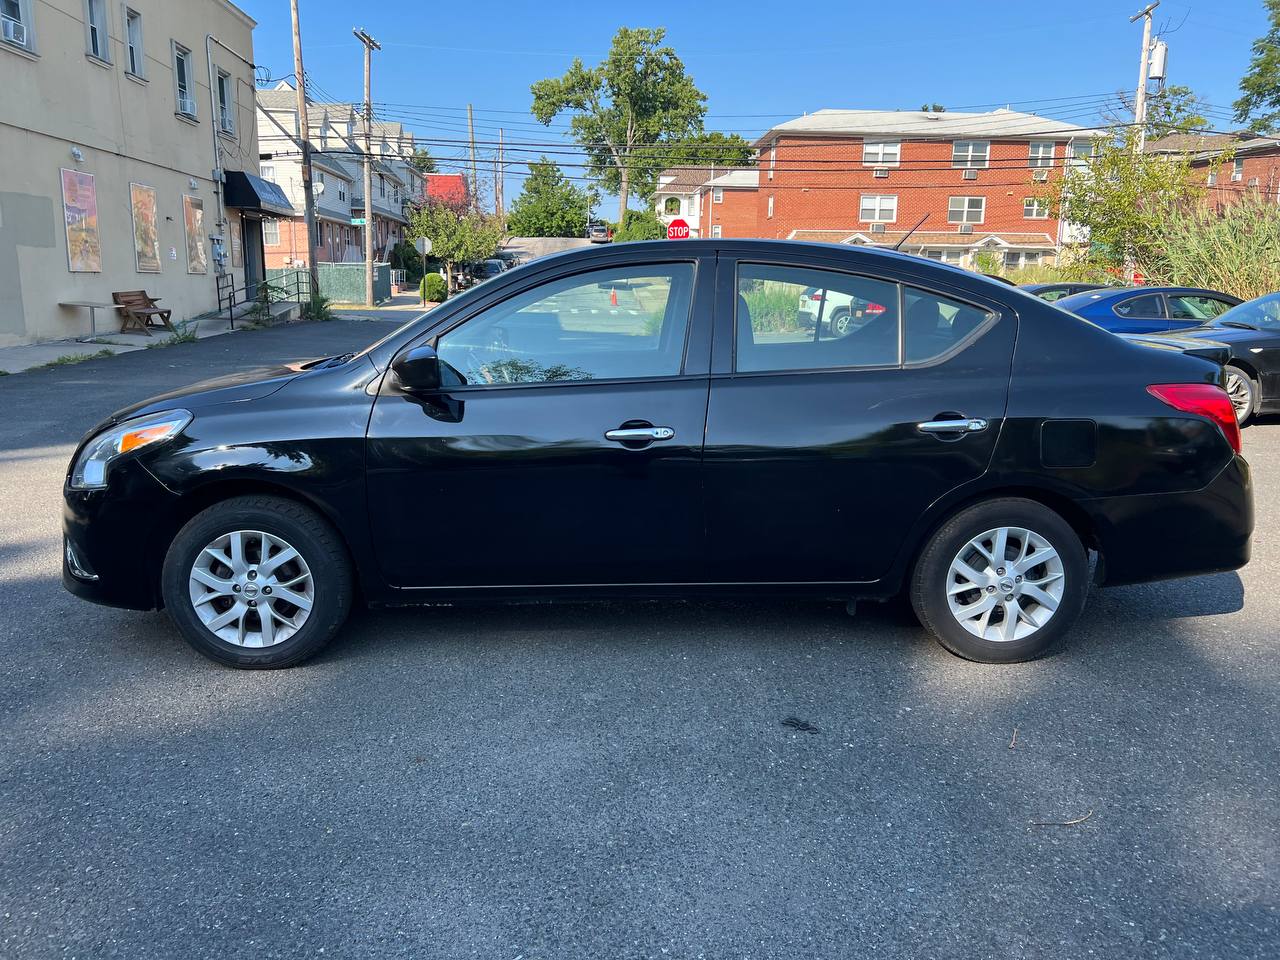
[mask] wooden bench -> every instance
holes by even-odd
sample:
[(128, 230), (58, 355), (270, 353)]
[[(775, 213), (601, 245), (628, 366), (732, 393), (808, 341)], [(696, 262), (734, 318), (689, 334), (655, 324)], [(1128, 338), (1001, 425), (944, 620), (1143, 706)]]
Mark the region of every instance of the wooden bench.
[(122, 333), (134, 326), (150, 337), (152, 328), (167, 329), (172, 332), (177, 333), (170, 320), (172, 310), (157, 307), (159, 298), (152, 298), (143, 290), (112, 292), (113, 301), (121, 308), (123, 318), (121, 328)]

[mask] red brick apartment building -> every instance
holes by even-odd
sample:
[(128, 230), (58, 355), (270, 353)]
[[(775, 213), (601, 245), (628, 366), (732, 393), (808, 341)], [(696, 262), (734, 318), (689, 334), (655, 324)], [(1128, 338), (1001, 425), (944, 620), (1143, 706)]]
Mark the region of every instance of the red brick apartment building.
[(1089, 153), (1093, 131), (1052, 119), (1002, 109), (985, 113), (843, 110), (823, 110), (777, 125), (757, 141), (758, 159), (753, 171), (737, 170), (703, 184), (698, 200), (703, 236), (758, 237), (893, 246), (923, 218), (923, 222), (903, 245), (904, 250), (970, 267), (977, 252), (992, 251), (1009, 267), (1053, 261), (1070, 238), (1070, 226), (1050, 216), (1048, 205), (1038, 198), (1046, 183), (1060, 176), (1064, 164)]
[(1248, 192), (1256, 192), (1274, 202), (1280, 202), (1280, 138), (1242, 133), (1228, 134), (1174, 134), (1152, 142), (1146, 149), (1153, 153), (1192, 153), (1192, 165), (1207, 187), (1207, 201), (1218, 209), (1237, 201)]

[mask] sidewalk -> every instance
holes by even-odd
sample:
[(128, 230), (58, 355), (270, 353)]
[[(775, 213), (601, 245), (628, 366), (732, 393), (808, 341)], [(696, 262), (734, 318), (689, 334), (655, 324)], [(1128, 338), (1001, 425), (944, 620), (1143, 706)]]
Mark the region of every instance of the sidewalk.
[(335, 316), (349, 319), (358, 317), (388, 319), (388, 314), (405, 314), (404, 319), (407, 320), (432, 308), (435, 304), (429, 304), (424, 308), (417, 293), (407, 292), (393, 295), (391, 299), (373, 307), (349, 304), (332, 304), (331, 309)]
[[(224, 313), (200, 317), (175, 325), (179, 332), (175, 334), (163, 329), (154, 329), (151, 336), (141, 333), (106, 332), (90, 338), (49, 341), (0, 348), (0, 373), (13, 374), (44, 367), (74, 364), (83, 360), (153, 348), (218, 336), (263, 325), (246, 315), (253, 304), (243, 304), (237, 307), (234, 329)], [(286, 323), (296, 318), (298, 305), (289, 301), (272, 304), (272, 325)]]

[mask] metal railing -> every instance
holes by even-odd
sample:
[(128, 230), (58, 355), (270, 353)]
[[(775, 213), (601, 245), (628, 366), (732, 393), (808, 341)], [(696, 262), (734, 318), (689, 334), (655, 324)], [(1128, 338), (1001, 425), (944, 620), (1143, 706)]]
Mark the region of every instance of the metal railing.
[(238, 304), (252, 302), (260, 305), (263, 310), (269, 310), (270, 304), (285, 301), (304, 303), (310, 300), (311, 293), (310, 274), (308, 270), (295, 270), (235, 288), (233, 273), (222, 274), (217, 277), (218, 311), (226, 310), (230, 328), (234, 329), (234, 309)]

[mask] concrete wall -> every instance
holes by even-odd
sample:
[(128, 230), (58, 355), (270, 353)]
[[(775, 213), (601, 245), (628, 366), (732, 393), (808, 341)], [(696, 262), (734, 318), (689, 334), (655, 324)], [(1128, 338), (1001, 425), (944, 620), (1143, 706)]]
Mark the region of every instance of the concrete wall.
[[(258, 171), (252, 70), (215, 45), (213, 64), (231, 75), (236, 93), (235, 136), (219, 134), (216, 160), (204, 38), (209, 32), (251, 61), (253, 21), (225, 0), (129, 0), (128, 6), (142, 14), (144, 56), (140, 78), (128, 73), (122, 3), (107, 1), (110, 63), (87, 55), (83, 0), (39, 0), (31, 3), (34, 54), (0, 43), (0, 314), (0, 345), (82, 335), (89, 331), (88, 310), (58, 307), (65, 300), (109, 302), (113, 291), (143, 288), (162, 299), (177, 321), (217, 307), (215, 268), (208, 235), (226, 236), (227, 268), (232, 269), (231, 230), (239, 231), (239, 218), (232, 211), (225, 226), (218, 225), (218, 199), (212, 173), (215, 167)], [(94, 273), (70, 271), (61, 192), (60, 167), (95, 175), (102, 271)], [(135, 262), (129, 183), (141, 183), (156, 189), (161, 272), (139, 272)], [(204, 205), (208, 273), (188, 274), (182, 195), (199, 196)], [(172, 48), (174, 40), (189, 49), (196, 121), (177, 116)], [(244, 285), (243, 269), (234, 268), (235, 286)], [(99, 326), (119, 323), (99, 311)]]

